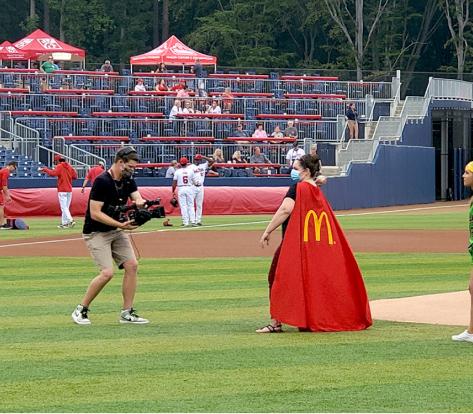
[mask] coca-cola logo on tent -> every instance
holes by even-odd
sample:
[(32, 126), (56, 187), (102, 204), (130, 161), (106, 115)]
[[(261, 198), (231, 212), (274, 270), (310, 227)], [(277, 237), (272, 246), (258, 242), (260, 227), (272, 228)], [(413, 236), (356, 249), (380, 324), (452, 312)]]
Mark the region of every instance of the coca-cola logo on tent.
[(22, 39), (22, 40), (18, 42), (15, 46), (19, 49), (21, 49), (30, 44), (33, 40), (34, 39)]
[(62, 49), (62, 47), (58, 44), (56, 40), (51, 38), (44, 38), (42, 39), (38, 39), (38, 42), (46, 49)]

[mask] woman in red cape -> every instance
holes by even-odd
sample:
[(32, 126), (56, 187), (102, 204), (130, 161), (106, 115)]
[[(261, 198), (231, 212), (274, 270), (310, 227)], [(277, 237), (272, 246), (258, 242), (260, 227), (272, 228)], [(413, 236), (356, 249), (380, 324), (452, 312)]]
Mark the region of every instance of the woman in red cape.
[(270, 234), (281, 225), (283, 226), (283, 241), (275, 253), (269, 273), (271, 323), (257, 330), (258, 333), (273, 333), (282, 332), (282, 322), (297, 327), (303, 331), (345, 331), (367, 329), (372, 323), (368, 299), (361, 273), (351, 249), (331, 208), (314, 180), (320, 169), (320, 161), (317, 157), (306, 155), (295, 162), (290, 176), (298, 182), (290, 188), (280, 207), (268, 225), (260, 240), (262, 246), (269, 243)]

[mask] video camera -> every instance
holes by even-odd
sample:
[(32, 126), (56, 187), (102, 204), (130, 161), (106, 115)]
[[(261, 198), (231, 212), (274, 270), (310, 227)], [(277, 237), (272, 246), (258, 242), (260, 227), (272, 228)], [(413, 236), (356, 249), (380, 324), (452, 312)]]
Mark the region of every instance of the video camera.
[(135, 225), (140, 226), (144, 224), (152, 218), (160, 218), (165, 217), (165, 212), (164, 207), (160, 204), (161, 202), (160, 197), (153, 200), (146, 200), (144, 206), (140, 208), (135, 204), (116, 206), (109, 206), (106, 214), (121, 222), (125, 222), (131, 220)]

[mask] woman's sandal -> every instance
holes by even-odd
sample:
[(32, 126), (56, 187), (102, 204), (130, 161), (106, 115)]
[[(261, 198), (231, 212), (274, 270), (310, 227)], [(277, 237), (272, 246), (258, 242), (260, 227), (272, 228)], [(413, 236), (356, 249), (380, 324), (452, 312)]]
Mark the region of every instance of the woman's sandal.
[(282, 325), (273, 325), (269, 324), (265, 326), (256, 330), (256, 333), (279, 333), (283, 332), (282, 329)]

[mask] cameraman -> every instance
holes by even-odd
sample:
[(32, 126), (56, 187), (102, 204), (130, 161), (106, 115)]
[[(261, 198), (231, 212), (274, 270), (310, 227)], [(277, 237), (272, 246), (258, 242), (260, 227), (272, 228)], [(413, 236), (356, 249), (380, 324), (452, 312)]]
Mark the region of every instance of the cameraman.
[(126, 147), (118, 150), (113, 164), (110, 169), (96, 178), (91, 190), (83, 230), (83, 237), (92, 257), (100, 269), (100, 273), (91, 281), (83, 299), (72, 314), (72, 318), (75, 323), (82, 325), (90, 324), (88, 313), (90, 304), (105, 286), (113, 278), (113, 261), (117, 264), (120, 269), (124, 269), (124, 276), (122, 285), (123, 305), (119, 321), (123, 323), (145, 324), (150, 321), (138, 316), (133, 308), (133, 303), (137, 282), (137, 272), (138, 264), (127, 233), (122, 230), (132, 230), (138, 228), (132, 220), (120, 222), (119, 212), (115, 213), (117, 207), (126, 205), (129, 197), (138, 207), (142, 207), (145, 203), (138, 190), (132, 175), (135, 167), (139, 160), (136, 150), (131, 147)]

